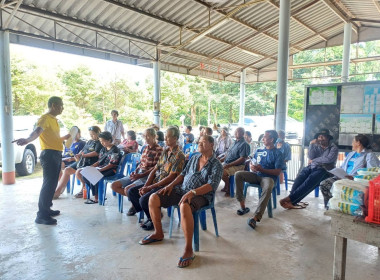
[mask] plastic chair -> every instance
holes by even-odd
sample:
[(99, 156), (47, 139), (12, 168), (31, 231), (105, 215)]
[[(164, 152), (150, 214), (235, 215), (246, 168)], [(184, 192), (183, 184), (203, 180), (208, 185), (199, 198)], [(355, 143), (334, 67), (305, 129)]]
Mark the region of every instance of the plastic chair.
[(288, 190), (288, 178), (287, 171), (283, 171), (284, 176), (285, 186), (286, 190)]
[[(207, 230), (206, 215), (205, 209), (206, 210), (210, 209), (212, 214), (214, 225), (216, 237), (219, 237), (217, 223), (215, 208), (214, 209), (215, 192), (214, 195), (212, 202), (208, 205), (193, 213), (194, 224), (193, 245), (194, 251), (199, 251), (199, 221), (201, 224), (201, 226), (203, 230)], [(171, 238), (172, 234), (173, 221), (174, 217), (174, 209), (177, 208), (178, 210), (178, 215), (180, 218), (180, 212), (179, 207), (177, 204), (176, 206), (172, 206), (172, 209), (170, 219), (169, 234), (169, 238)]]
[[(269, 199), (267, 207), (268, 215), (269, 218), (273, 218), (272, 207), (272, 199), (273, 197), (273, 209), (276, 209), (277, 207), (276, 189), (274, 186), (272, 190), (272, 198), (271, 198)], [(246, 181), (244, 185), (243, 196), (246, 197), (248, 187), (257, 187), (259, 192), (259, 198), (261, 197), (262, 189), (260, 185), (258, 184), (251, 184), (247, 182)]]
[[(69, 192), (69, 189), (72, 196), (74, 192), (75, 183), (76, 181), (77, 185), (81, 185), (81, 183), (79, 179), (76, 179), (75, 173), (71, 175), (73, 177), (68, 181), (67, 185), (67, 189), (68, 191), (66, 192)], [(71, 189), (70, 186), (70, 181), (71, 179)]]
[(315, 189), (315, 197), (319, 197), (319, 187), (318, 185)]
[(187, 143), (189, 144), (185, 144), (183, 148), (184, 155), (185, 154), (190, 154), (193, 144), (191, 143)]

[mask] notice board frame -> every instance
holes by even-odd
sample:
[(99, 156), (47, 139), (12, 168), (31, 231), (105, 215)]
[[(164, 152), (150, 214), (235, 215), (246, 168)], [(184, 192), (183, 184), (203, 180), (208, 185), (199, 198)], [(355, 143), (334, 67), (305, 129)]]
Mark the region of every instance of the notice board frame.
[[(329, 129), (334, 138), (333, 142), (338, 146), (340, 150), (351, 150), (351, 144), (353, 137), (360, 133), (356, 132), (354, 133), (350, 132), (351, 129), (364, 130), (363, 134), (367, 135), (371, 141), (371, 147), (374, 152), (380, 152), (380, 99), (379, 97), (378, 103), (372, 104), (374, 111), (369, 113), (364, 111), (370, 108), (364, 106), (366, 98), (365, 89), (371, 88), (372, 85), (378, 85), (377, 95), (380, 96), (380, 81), (365, 81), (361, 82), (338, 83), (307, 85), (305, 87), (304, 112), (304, 124), (303, 146), (308, 147), (310, 142), (318, 131), (323, 128)], [(352, 115), (350, 114), (342, 114), (342, 103), (347, 105), (347, 98), (342, 99), (342, 91), (346, 88), (356, 86), (363, 89), (363, 98), (362, 113)], [(336, 104), (324, 105), (322, 100), (321, 105), (316, 105), (320, 99), (316, 99), (314, 94), (311, 100), (310, 94), (315, 92), (315, 88), (329, 89), (330, 99), (327, 98), (327, 102), (331, 102), (331, 88), (336, 88)], [(363, 117), (365, 115), (373, 115), (368, 125), (369, 116)], [(376, 93), (376, 89), (374, 89), (374, 96)], [(378, 123), (378, 129), (375, 128)], [(352, 123), (348, 122), (353, 119)], [(359, 103), (355, 101), (353, 104)], [(310, 104), (311, 102), (316, 104)]]

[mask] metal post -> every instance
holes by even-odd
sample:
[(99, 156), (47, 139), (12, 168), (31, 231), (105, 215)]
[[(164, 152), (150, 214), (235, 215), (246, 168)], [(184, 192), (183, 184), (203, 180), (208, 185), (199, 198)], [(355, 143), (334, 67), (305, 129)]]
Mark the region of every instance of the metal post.
[(153, 67), (154, 75), (153, 73), (154, 85), (154, 95), (153, 99), (154, 103), (154, 113), (153, 111), (154, 119), (154, 123), (160, 127), (160, 102), (161, 98), (160, 93), (160, 65), (158, 61), (154, 61), (156, 62), (153, 62)]
[(342, 81), (343, 83), (348, 82), (349, 78), (350, 57), (351, 33), (352, 35), (352, 24), (350, 23), (345, 23), (344, 28), (344, 33), (343, 52), (342, 71)]
[(211, 122), (211, 115), (210, 117), (211, 109), (211, 98), (209, 94), (208, 99), (208, 118), (207, 125), (209, 126)]
[(288, 70), (289, 48), (289, 35), (290, 13), (290, 6), (291, 8), (290, 0), (280, 0), (280, 10), (279, 31), (278, 52), (277, 75), (277, 95), (276, 120), (276, 130), (280, 129), (285, 130), (287, 111), (287, 88)]
[(3, 184), (15, 184), (15, 171), (14, 148), (12, 143), (13, 137), (13, 122), (12, 103), (11, 80), (10, 64), (9, 41), (9, 31), (0, 31), (0, 57), (1, 55), (0, 64), (0, 96), (1, 94), (0, 103), (1, 133), (2, 168), (2, 174)]
[(245, 87), (246, 73), (246, 69), (243, 69), (241, 73), (240, 82), (240, 103), (239, 122), (239, 126), (244, 126), (245, 105)]

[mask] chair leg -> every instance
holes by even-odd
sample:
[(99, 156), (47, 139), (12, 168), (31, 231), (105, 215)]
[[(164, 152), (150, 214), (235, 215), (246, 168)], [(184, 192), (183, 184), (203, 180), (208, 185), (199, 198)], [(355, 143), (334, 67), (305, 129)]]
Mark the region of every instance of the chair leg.
[(114, 191), (112, 191), (113, 196), (116, 196), (118, 194)]
[(200, 213), (196, 212), (193, 214), (194, 224), (194, 228), (193, 241), (193, 245), (194, 251), (198, 252), (199, 250), (199, 214)]
[(180, 208), (178, 206), (177, 209), (179, 222), (178, 227), (180, 226), (181, 220)]
[[(174, 214), (175, 207), (173, 206), (174, 207), (170, 207), (170, 212), (171, 212), (169, 217), (170, 217), (169, 233), (169, 238), (173, 237), (172, 236), (172, 230), (173, 226)], [(168, 211), (168, 215), (169, 213), (169, 208), (167, 209)]]
[(167, 212), (169, 219), (171, 217), (172, 211), (172, 206), (170, 206), (167, 208)]
[(211, 209), (214, 225), (215, 231), (216, 236), (219, 237), (218, 230), (216, 215), (215, 209), (213, 206)]
[(140, 211), (139, 214), (138, 224), (139, 223), (141, 223), (144, 219), (144, 211)]
[(67, 188), (67, 193), (70, 193), (70, 184), (71, 186), (70, 182), (71, 184), (70, 179), (69, 177), (69, 181), (67, 183), (66, 190)]
[(100, 180), (98, 183), (98, 197), (99, 205), (100, 205), (104, 206), (105, 204), (106, 193), (107, 187), (107, 183), (103, 181), (105, 180)]
[(319, 187), (318, 185), (315, 189), (315, 197), (319, 197)]
[(75, 172), (72, 176), (71, 187), (71, 189), (70, 192), (72, 196), (74, 192), (74, 190), (76, 179)]
[(273, 209), (276, 209), (277, 207), (277, 201), (276, 190), (274, 189), (273, 188), (272, 193), (273, 205)]
[(86, 184), (87, 195), (87, 199), (90, 199), (91, 195), (91, 193), (90, 195), (91, 190), (88, 184)]
[(206, 211), (204, 210), (202, 211), (201, 211), (199, 216), (202, 229), (203, 230), (207, 230), (206, 215)]
[(280, 182), (279, 177), (277, 177), (276, 186), (277, 191), (277, 195), (280, 195)]
[(230, 197), (233, 198), (234, 198), (234, 175), (233, 175), (229, 177), (230, 189)]
[(286, 171), (285, 170), (284, 175), (285, 187), (287, 191), (288, 189), (288, 176)]
[(268, 216), (269, 218), (273, 218), (272, 207), (272, 199), (269, 199), (268, 205), (267, 206)]
[(123, 213), (123, 200), (124, 196), (120, 194), (116, 194), (118, 195), (118, 200), (119, 212), (122, 213)]
[(249, 186), (247, 182), (245, 182), (244, 185), (243, 194), (244, 198), (246, 198), (247, 190)]

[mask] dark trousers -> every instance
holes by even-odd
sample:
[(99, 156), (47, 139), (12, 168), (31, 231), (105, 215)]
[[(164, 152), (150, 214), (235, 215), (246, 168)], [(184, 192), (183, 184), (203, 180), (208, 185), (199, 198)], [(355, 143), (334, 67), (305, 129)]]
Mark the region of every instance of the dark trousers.
[(40, 155), (40, 161), (43, 171), (43, 182), (42, 187), (40, 193), (38, 205), (39, 210), (36, 215), (39, 217), (45, 218), (49, 216), (50, 207), (52, 206), (52, 201), (58, 182), (59, 175), (61, 168), (62, 152), (55, 150), (43, 150)]
[(128, 192), (128, 196), (133, 206), (137, 212), (139, 212), (143, 210), (149, 220), (151, 219), (149, 211), (149, 199), (151, 195), (152, 194), (156, 192), (162, 188), (156, 188), (140, 197), (139, 190), (144, 186), (142, 185), (138, 186), (136, 186), (129, 189)]
[(306, 166), (308, 167), (303, 168), (300, 173), (295, 180), (291, 191), (289, 196), (293, 205), (298, 203), (318, 186), (321, 181), (325, 179), (329, 176), (327, 171), (323, 168), (313, 168), (313, 170), (310, 166)]
[[(83, 178), (83, 179), (85, 182), (90, 188), (93, 196), (99, 195), (98, 194), (98, 184), (100, 183), (97, 183), (94, 185), (91, 184), (89, 180), (84, 177)], [(105, 177), (107, 177), (115, 175), (115, 171), (112, 169), (108, 169), (110, 170), (101, 171), (102, 175)]]

